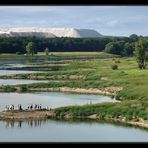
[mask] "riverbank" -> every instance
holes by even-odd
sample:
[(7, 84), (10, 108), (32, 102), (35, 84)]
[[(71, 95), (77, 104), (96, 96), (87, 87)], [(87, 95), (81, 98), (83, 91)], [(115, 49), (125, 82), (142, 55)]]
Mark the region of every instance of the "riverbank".
[(10, 120), (17, 121), (34, 120), (39, 120), (50, 119), (67, 120), (67, 121), (75, 119), (79, 119), (88, 120), (101, 121), (110, 122), (121, 123), (123, 124), (135, 126), (148, 129), (148, 121), (141, 119), (138, 121), (131, 120), (131, 121), (126, 120), (125, 117), (113, 118), (103, 117), (105, 118), (100, 118), (97, 114), (93, 114), (88, 116), (74, 116), (76, 117), (69, 116), (65, 116), (62, 118), (58, 116), (56, 116), (56, 113), (52, 110), (33, 111), (20, 111), (16, 110), (14, 111), (6, 111), (0, 112), (0, 120), (7, 120), (12, 121)]
[(100, 89), (91, 88), (87, 89), (83, 88), (76, 88), (64, 87), (60, 87), (58, 88), (31, 88), (30, 91), (38, 91), (36, 92), (40, 91), (45, 92), (43, 91), (47, 92), (51, 91), (60, 92), (75, 93), (84, 94), (92, 94), (105, 95), (112, 96), (116, 96), (116, 93), (124, 88), (120, 87), (108, 87)]
[[(48, 88), (50, 87), (42, 88), (32, 88), (32, 87), (30, 88), (25, 86), (25, 84), (20, 86), (19, 85), (13, 86), (12, 85), (6, 86), (5, 85), (1, 86), (0, 87), (0, 92), (61, 92), (72, 93), (83, 94), (87, 94), (102, 95), (111, 96), (115, 97), (117, 93), (118, 92), (122, 90), (124, 88), (122, 87), (108, 87), (97, 89), (99, 88), (78, 88), (62, 87), (54, 87)], [(50, 83), (49, 81), (48, 83)]]

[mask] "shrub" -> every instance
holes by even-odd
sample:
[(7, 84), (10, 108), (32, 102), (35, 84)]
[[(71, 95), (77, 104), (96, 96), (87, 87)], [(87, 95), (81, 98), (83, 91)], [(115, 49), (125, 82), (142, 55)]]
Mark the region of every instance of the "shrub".
[(16, 52), (16, 55), (21, 55), (23, 53), (19, 52)]
[(115, 63), (120, 63), (120, 60), (116, 60)]
[(20, 86), (17, 88), (17, 92), (26, 92), (28, 90), (27, 87), (28, 86)]
[(85, 80), (100, 80), (101, 76), (100, 74), (88, 74), (85, 78)]
[(118, 69), (118, 65), (116, 64), (112, 64), (111, 68), (114, 70), (117, 70)]
[(3, 91), (6, 92), (14, 92), (15, 90), (15, 88), (11, 86), (2, 86)]

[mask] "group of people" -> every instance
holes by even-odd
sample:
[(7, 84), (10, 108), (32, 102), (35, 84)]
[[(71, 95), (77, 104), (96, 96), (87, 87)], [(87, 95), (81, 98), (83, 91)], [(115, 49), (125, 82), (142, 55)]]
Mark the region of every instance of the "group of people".
[[(42, 105), (40, 104), (28, 104), (27, 109), (28, 110), (42, 110)], [(6, 105), (5, 107), (5, 111), (10, 111), (15, 110), (15, 108), (13, 104), (9, 105)], [(17, 110), (23, 110), (22, 107), (22, 105), (20, 104), (17, 105)], [(45, 108), (48, 109), (48, 107)]]
[(14, 110), (14, 105), (12, 104), (10, 105), (6, 105), (5, 107), (5, 111), (12, 110)]
[(42, 105), (40, 104), (33, 104), (35, 105), (32, 104), (28, 105), (28, 108), (27, 106), (28, 110), (34, 110), (32, 109), (37, 110), (41, 110), (42, 109)]

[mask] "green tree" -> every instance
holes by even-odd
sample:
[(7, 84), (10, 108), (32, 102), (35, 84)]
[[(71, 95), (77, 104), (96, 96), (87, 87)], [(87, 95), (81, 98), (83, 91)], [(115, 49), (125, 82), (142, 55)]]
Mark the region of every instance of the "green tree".
[(47, 57), (49, 54), (49, 48), (45, 48), (45, 49), (44, 51)]
[(146, 67), (146, 52), (148, 45), (146, 40), (142, 37), (135, 43), (135, 54), (139, 69), (145, 69)]
[(26, 47), (27, 54), (30, 55), (31, 54), (33, 56), (35, 52), (35, 47), (33, 42), (29, 42)]
[(124, 41), (119, 41), (115, 42), (111, 42), (106, 45), (104, 50), (105, 52), (114, 54), (121, 55), (123, 54), (123, 51)]
[(133, 42), (139, 41), (138, 40), (138, 36), (135, 34), (131, 34), (129, 37), (130, 41)]
[(127, 42), (127, 43), (124, 44), (124, 51), (123, 51), (125, 56), (129, 56), (133, 55), (133, 50), (134, 50), (131, 44)]

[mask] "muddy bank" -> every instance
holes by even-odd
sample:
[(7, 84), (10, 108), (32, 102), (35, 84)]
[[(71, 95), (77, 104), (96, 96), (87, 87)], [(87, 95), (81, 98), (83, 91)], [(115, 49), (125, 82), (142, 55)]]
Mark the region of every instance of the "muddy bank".
[[(83, 94), (87, 94), (102, 95), (111, 96), (115, 97), (118, 91), (120, 91), (124, 88), (122, 87), (108, 87), (97, 89), (99, 88), (79, 88), (63, 87), (57, 87), (41, 88), (30, 88), (26, 86), (22, 85), (24, 86), (15, 85), (17, 86), (8, 85), (6, 86), (0, 86), (0, 92), (59, 92), (74, 93)], [(55, 82), (63, 82), (61, 81), (56, 81), (55, 79)], [(48, 82), (50, 82), (49, 80)]]
[(87, 89), (83, 88), (76, 88), (64, 87), (60, 87), (58, 88), (31, 88), (28, 90), (33, 91), (46, 91), (44, 92), (48, 91), (46, 92), (50, 91), (65, 92), (75, 93), (88, 94), (93, 94), (104, 95), (115, 96), (117, 92), (123, 89), (122, 87), (108, 87), (100, 89), (92, 88)]
[(36, 119), (41, 119), (39, 120), (44, 119), (50, 117), (51, 117), (55, 114), (53, 113), (55, 112), (47, 110), (37, 111), (27, 111), (25, 110), (21, 111), (15, 110), (13, 111), (6, 111), (0, 112), (0, 120), (21, 120)]
[[(148, 121), (141, 119), (139, 119), (135, 121), (136, 120), (132, 120), (130, 121), (125, 119), (127, 118), (123, 117), (119, 116), (121, 117), (110, 117), (106, 116), (102, 118), (103, 117), (99, 117), (99, 115), (95, 114), (91, 114), (93, 115), (85, 116), (77, 116), (73, 117), (73, 116), (66, 115), (61, 119), (64, 119), (65, 120), (74, 119), (72, 120), (77, 119), (89, 120), (87, 119), (98, 121), (112, 122), (117, 123), (129, 125), (135, 126), (143, 128), (148, 129)], [(57, 117), (55, 118), (60, 119), (62, 117)]]
[(103, 118), (101, 118), (96, 114), (91, 115), (87, 116), (73, 116), (65, 115), (65, 116), (61, 118), (61, 117), (56, 116), (56, 112), (55, 114), (54, 110), (50, 110), (34, 111), (20, 111), (16, 110), (14, 111), (6, 111), (0, 112), (0, 120), (12, 120), (16, 121), (25, 120), (42, 120), (50, 118), (51, 119), (65, 120), (78, 119), (89, 120), (87, 119), (98, 121), (114, 122), (119, 123), (130, 125), (136, 126), (148, 129), (148, 121), (142, 120), (144, 119), (139, 119), (138, 121), (130, 120), (132, 121), (127, 121), (125, 117), (121, 117), (111, 118), (106, 116)]

